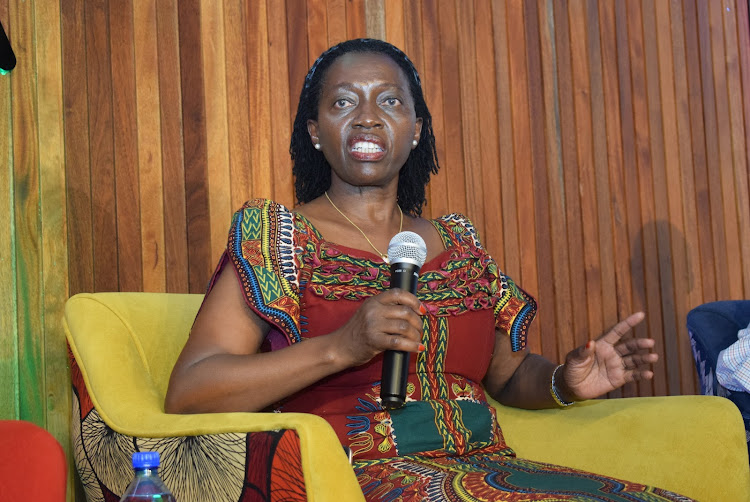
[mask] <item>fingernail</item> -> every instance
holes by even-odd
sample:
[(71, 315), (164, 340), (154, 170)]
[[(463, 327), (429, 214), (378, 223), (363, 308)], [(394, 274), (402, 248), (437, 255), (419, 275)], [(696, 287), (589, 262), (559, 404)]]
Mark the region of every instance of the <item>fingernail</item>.
[(586, 349), (590, 349), (592, 347), (593, 343), (590, 339), (585, 346)]
[(424, 344), (421, 344), (418, 346), (418, 350), (420, 353), (425, 351), (426, 349), (426, 348)]
[(419, 311), (421, 315), (423, 315), (427, 313), (427, 310), (424, 304), (422, 303), (420, 303), (420, 306)]

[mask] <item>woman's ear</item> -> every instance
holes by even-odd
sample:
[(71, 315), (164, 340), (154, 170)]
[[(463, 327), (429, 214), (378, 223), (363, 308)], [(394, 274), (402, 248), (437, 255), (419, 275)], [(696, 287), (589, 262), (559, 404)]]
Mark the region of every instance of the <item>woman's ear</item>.
[(313, 144), (318, 144), (320, 143), (318, 135), (318, 126), (317, 121), (312, 119), (307, 120), (307, 129)]
[[(415, 149), (421, 137), (421, 132), (423, 123), (423, 119), (419, 116), (416, 120), (415, 125), (415, 132), (413, 140), (415, 141), (414, 145)], [(308, 128), (309, 130), (309, 125)]]

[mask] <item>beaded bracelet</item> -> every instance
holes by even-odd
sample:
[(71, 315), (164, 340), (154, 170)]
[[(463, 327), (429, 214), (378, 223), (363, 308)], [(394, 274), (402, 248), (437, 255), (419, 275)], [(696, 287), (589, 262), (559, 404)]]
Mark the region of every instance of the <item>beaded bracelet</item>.
[(557, 404), (562, 407), (566, 407), (571, 405), (575, 403), (575, 401), (565, 401), (561, 398), (556, 385), (556, 375), (558, 371), (563, 365), (559, 364), (553, 371), (551, 380), (550, 391), (552, 397)]

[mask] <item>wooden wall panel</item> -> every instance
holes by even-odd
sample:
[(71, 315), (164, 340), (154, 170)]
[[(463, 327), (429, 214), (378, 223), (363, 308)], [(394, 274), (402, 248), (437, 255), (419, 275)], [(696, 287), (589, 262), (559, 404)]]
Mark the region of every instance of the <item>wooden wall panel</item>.
[[(0, 303), (0, 331), (7, 335), (0, 337), (0, 382), (5, 390), (0, 393), (0, 417), (5, 418), (15, 418), (19, 416), (18, 333), (17, 308), (17, 287), (15, 257), (14, 173), (13, 150), (13, 119), (11, 101), (12, 91), (11, 80), (5, 76), (0, 79), (0, 131), (6, 131), (0, 134), (0, 196), (0, 284), (6, 292)], [(15, 35), (9, 24), (9, 1), (0, 0), (0, 20), (9, 39), (13, 40)]]
[(271, 197), (291, 207), (295, 204), (288, 152), (290, 132), (304, 76), (316, 57), (333, 43), (360, 36), (385, 38), (406, 51), (419, 69), (430, 110), (442, 169), (429, 185), (425, 217), (456, 211), (468, 214), (502, 268), (540, 301), (540, 312), (529, 339), (531, 348), (555, 360), (634, 310), (646, 310), (648, 318), (635, 334), (654, 337), (662, 357), (654, 381), (629, 385), (609, 397), (693, 393), (698, 391), (684, 318), (692, 307), (715, 299), (750, 298), (750, 30), (745, 0), (630, 1), (384, 0), (197, 0), (121, 1), (0, 0), (0, 16), (20, 60), (17, 69), (0, 79), (0, 158), (4, 159), (0, 219), (0, 279), (9, 294), (0, 306), (0, 330), (13, 335), (0, 340), (0, 381), (8, 391), (0, 397), (0, 410), (45, 424), (64, 440), (69, 389), (59, 380), (66, 360), (59, 322), (65, 297), (85, 290), (203, 292), (223, 247), (232, 212), (249, 197)]
[[(135, 70), (135, 62), (140, 58), (135, 49), (135, 41), (133, 9), (129, 7), (130, 1), (114, 1), (110, 3), (109, 16), (109, 45), (111, 56), (111, 73), (113, 81), (117, 83), (112, 89), (112, 100), (113, 114), (117, 118), (113, 123), (114, 159), (115, 184), (116, 198), (117, 242), (141, 242), (141, 219), (139, 167), (140, 163), (138, 139), (149, 128), (147, 123), (139, 123), (137, 115), (140, 105), (144, 104), (138, 97), (139, 90), (142, 95), (145, 86), (135, 86), (138, 79)], [(117, 256), (118, 286), (121, 290), (141, 290), (144, 286), (143, 277), (144, 273), (141, 249), (137, 246), (125, 246), (120, 248)], [(140, 18), (135, 24), (141, 26)], [(126, 270), (132, 273), (118, 273)]]
[(179, 14), (177, 0), (161, 0), (156, 2), (157, 12), (157, 36), (159, 79), (160, 129), (161, 135), (164, 215), (164, 252), (163, 259), (166, 265), (166, 292), (184, 292), (189, 290), (189, 274), (187, 237), (186, 188), (182, 101), (179, 34), (178, 21)]

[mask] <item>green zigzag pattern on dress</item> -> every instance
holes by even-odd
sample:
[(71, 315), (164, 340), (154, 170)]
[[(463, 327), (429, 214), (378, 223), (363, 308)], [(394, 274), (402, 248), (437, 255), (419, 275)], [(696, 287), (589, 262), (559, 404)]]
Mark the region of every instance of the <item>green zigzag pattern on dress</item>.
[(428, 402), (433, 409), (435, 420), (435, 424), (440, 435), (442, 436), (444, 443), (443, 447), (445, 451), (451, 453), (455, 452), (456, 448), (453, 437), (447, 427), (446, 420), (442, 403), (434, 400), (429, 400)]
[(264, 302), (267, 306), (271, 304), (283, 295), (277, 275), (273, 272), (263, 267), (256, 267), (253, 268), (264, 298)]
[(254, 240), (256, 236), (260, 235), (262, 225), (261, 218), (261, 211), (256, 208), (245, 208), (242, 220), (242, 241)]

